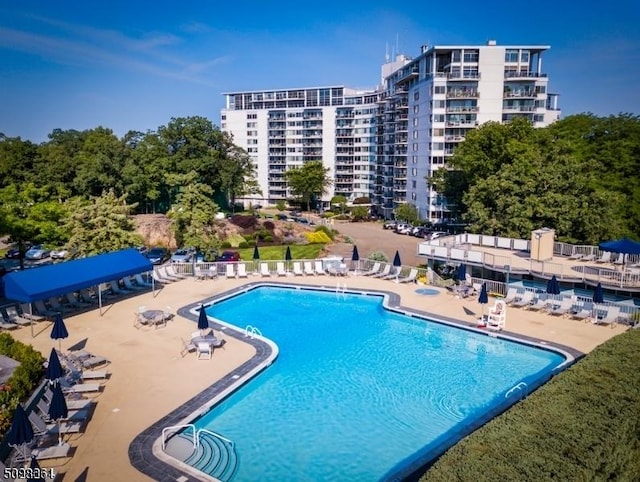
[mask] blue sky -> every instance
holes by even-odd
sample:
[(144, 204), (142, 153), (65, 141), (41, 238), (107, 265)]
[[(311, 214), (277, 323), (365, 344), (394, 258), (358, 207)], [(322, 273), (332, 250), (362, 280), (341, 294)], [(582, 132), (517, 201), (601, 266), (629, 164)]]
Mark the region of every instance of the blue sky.
[(201, 115), (218, 125), (225, 91), (340, 85), (357, 88), (373, 88), (378, 84), (386, 50), (417, 56), (421, 45), (482, 44), (493, 38), (500, 44), (536, 44), (552, 46), (543, 59), (543, 70), (550, 75), (550, 92), (559, 93), (563, 116), (587, 111), (602, 116), (624, 112), (640, 115), (640, 97), (637, 86), (640, 76), (640, 5), (628, 0), (611, 4), (590, 0), (523, 3), (461, 1), (456, 2), (326, 1), (321, 2), (207, 1), (106, 2), (5, 0), (0, 5), (0, 133), (43, 143), (54, 128), (84, 130), (104, 125), (120, 136), (131, 130), (155, 130), (173, 117)]

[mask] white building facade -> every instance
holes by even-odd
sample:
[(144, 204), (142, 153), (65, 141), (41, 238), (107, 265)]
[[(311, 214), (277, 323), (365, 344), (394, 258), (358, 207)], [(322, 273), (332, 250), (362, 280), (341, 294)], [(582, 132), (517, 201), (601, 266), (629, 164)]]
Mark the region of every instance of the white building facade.
[(436, 223), (453, 221), (445, 199), (431, 187), (428, 181), (434, 171), (447, 166), (447, 160), (469, 131), (488, 121), (507, 122), (516, 117), (527, 117), (535, 127), (544, 127), (559, 119), (558, 95), (548, 93), (548, 75), (542, 71), (542, 56), (549, 46), (499, 46), (492, 40), (485, 46), (424, 46), (419, 56), (413, 60), (401, 55), (382, 66), (382, 86), (369, 92), (360, 92), (341, 86), (270, 91), (226, 93), (226, 106), (222, 113), (221, 129), (233, 135), (235, 143), (247, 150), (255, 163), (263, 197), (251, 201), (271, 204), (291, 196), (283, 177), (286, 170), (313, 160), (321, 160), (334, 180), (331, 190), (323, 199), (327, 203), (335, 193), (351, 199), (370, 197), (373, 212), (389, 219), (399, 204), (410, 203), (418, 209), (420, 219)]

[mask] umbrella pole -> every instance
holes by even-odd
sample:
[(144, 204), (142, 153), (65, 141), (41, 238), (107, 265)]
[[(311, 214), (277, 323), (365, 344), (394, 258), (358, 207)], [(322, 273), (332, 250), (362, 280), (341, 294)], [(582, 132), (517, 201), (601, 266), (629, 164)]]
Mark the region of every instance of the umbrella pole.
[(62, 440), (61, 423), (61, 419), (58, 419), (58, 430), (59, 428), (58, 441), (59, 445), (62, 445), (63, 441)]
[(32, 303), (30, 301), (29, 305), (30, 319), (30, 326), (32, 339), (34, 336), (34, 331), (33, 324), (34, 326), (33, 313)]

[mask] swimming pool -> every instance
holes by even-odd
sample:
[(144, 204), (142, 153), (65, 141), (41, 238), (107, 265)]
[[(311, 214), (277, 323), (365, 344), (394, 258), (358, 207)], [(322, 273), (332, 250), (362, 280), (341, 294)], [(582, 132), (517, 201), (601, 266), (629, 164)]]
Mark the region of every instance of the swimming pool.
[(234, 481), (268, 480), (375, 480), (400, 477), (431, 459), (529, 390), (544, 382), (567, 359), (558, 353), (392, 312), (382, 307), (382, 297), (274, 287), (259, 287), (220, 302), (206, 309), (210, 316), (241, 328), (251, 324), (279, 346), (279, 357), (272, 366), (194, 422), (197, 428), (208, 428), (234, 441), (238, 458)]

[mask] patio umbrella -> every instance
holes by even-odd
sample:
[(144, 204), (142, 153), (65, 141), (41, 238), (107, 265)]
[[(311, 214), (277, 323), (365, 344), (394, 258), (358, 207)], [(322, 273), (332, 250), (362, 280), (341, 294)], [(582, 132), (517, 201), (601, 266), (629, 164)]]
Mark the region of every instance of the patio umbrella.
[[(359, 256), (358, 249), (356, 245), (353, 246), (351, 261), (352, 259), (352, 263), (357, 263), (357, 267), (358, 267), (359, 267)], [(358, 269), (356, 267), (356, 272), (357, 270)]]
[(51, 399), (49, 406), (48, 413), (50, 419), (58, 423), (58, 441), (61, 446), (62, 443), (62, 439), (61, 420), (68, 417), (68, 409), (64, 395), (60, 384), (57, 384), (53, 387)]
[(402, 263), (401, 262), (399, 251), (397, 250), (394, 257), (393, 264), (395, 268), (396, 281), (398, 281), (398, 277)]
[(459, 281), (461, 283), (466, 281), (466, 265), (463, 263), (459, 265), (455, 275), (455, 279)]
[(549, 294), (555, 295), (559, 295), (560, 293), (560, 286), (558, 281), (555, 275), (553, 275), (551, 279), (548, 281), (546, 291)]
[(258, 271), (258, 261), (260, 260), (260, 256), (259, 251), (257, 244), (254, 247), (253, 257), (254, 265), (254, 269), (257, 274)]
[[(41, 468), (36, 457), (37, 456), (32, 455), (31, 457), (31, 461), (29, 466), (32, 474), (40, 474), (41, 472)], [(30, 478), (26, 478), (27, 482), (45, 482), (45, 479), (42, 477), (28, 477)]]
[(292, 260), (291, 249), (290, 251), (290, 246), (287, 246), (286, 252), (285, 255), (285, 261), (290, 261)]
[(52, 347), (47, 367), (45, 373), (45, 378), (53, 382), (56, 382), (65, 375), (64, 371), (62, 367), (58, 356), (56, 350)]
[(481, 318), (484, 322), (484, 305), (488, 303), (488, 296), (486, 283), (482, 283), (481, 291), (478, 298), (478, 304), (479, 302), (482, 306), (482, 318)]
[(60, 313), (57, 313), (54, 318), (53, 326), (52, 331), (50, 337), (54, 340), (59, 340), (59, 348), (61, 351), (61, 340), (68, 337), (68, 332), (66, 328), (65, 324)]
[(603, 291), (601, 283), (599, 282), (596, 287), (594, 291), (592, 299), (594, 303), (603, 303), (604, 301)]
[(18, 447), (22, 447), (23, 457), (26, 459), (27, 444), (31, 443), (34, 438), (33, 428), (21, 404), (18, 404), (15, 410), (10, 428), (6, 438), (8, 445), (18, 448)]
[(198, 321), (197, 326), (203, 336), (204, 336), (204, 331), (210, 328), (208, 318), (206, 314), (204, 305), (201, 305), (201, 307), (199, 313)]

